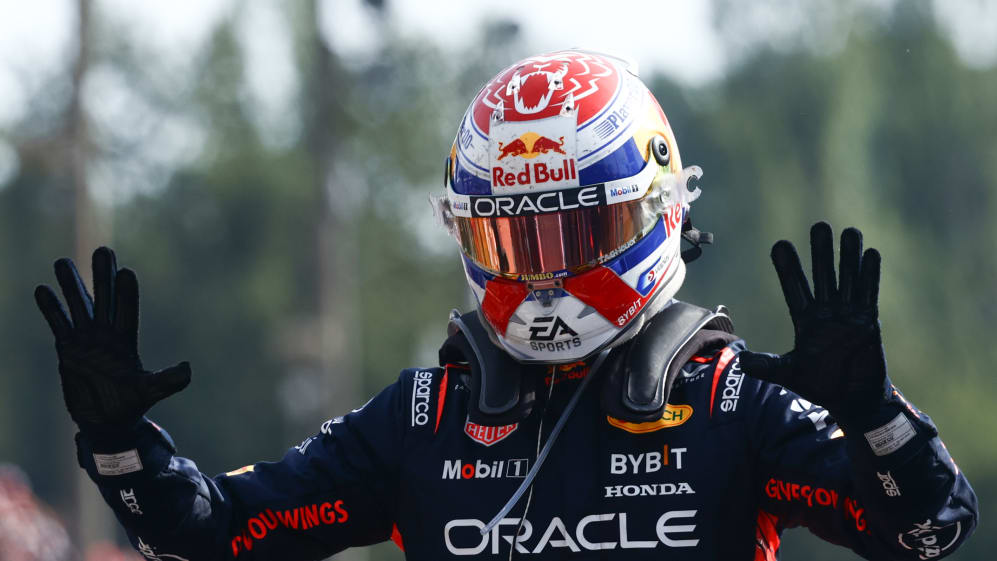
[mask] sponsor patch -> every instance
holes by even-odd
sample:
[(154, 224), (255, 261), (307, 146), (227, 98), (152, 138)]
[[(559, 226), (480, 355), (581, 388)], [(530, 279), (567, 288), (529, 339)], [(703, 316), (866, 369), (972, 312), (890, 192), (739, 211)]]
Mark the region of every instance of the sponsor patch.
[(646, 297), (656, 285), (661, 276), (664, 271), (667, 262), (660, 257), (638, 277), (636, 289), (641, 295)]
[(869, 526), (864, 516), (864, 509), (854, 498), (839, 495), (838, 490), (815, 486), (805, 483), (790, 482), (772, 478), (766, 483), (765, 492), (768, 497), (777, 501), (798, 502), (805, 505), (809, 508), (820, 508), (843, 509), (845, 516), (853, 522), (856, 530), (860, 532), (865, 532)]
[(271, 531), (281, 528), (292, 530), (307, 530), (320, 526), (346, 523), (350, 517), (342, 499), (331, 502), (316, 503), (285, 510), (275, 510), (267, 509), (248, 519), (245, 529), (240, 534), (233, 537), (231, 541), (232, 552), (234, 557), (252, 549), (255, 542), (265, 539)]
[(518, 428), (518, 423), (501, 426), (490, 426), (480, 425), (467, 420), (465, 426), (464, 433), (473, 440), (485, 446), (491, 446), (506, 438)]
[(875, 455), (880, 456), (886, 456), (899, 449), (916, 435), (916, 431), (911, 423), (904, 414), (900, 413), (889, 423), (871, 431), (863, 433)]
[[(712, 379), (710, 398), (709, 416), (713, 419), (714, 411), (714, 405), (717, 401), (718, 388), (721, 388), (721, 395), (723, 390), (720, 384), (720, 379), (723, 373), (727, 370), (728, 366), (736, 356), (733, 350), (729, 347), (725, 347), (721, 352), (717, 360)], [(725, 381), (724, 387), (727, 383), (726, 380), (729, 379), (729, 371), (728, 376)], [(736, 410), (736, 399), (733, 406)], [(736, 385), (739, 393), (740, 386)], [(731, 371), (734, 369), (731, 366)]]
[(897, 497), (902, 495), (890, 471), (887, 471), (885, 474), (877, 472), (878, 477), (882, 483), (883, 488), (886, 495), (892, 497)]
[[(568, 526), (560, 517), (554, 517), (548, 522), (539, 522), (517, 518), (502, 518), (491, 532), (482, 533), (486, 523), (477, 519), (457, 519), (448, 521), (444, 526), (444, 541), (448, 551), (456, 556), (480, 556), (490, 548), (491, 555), (498, 555), (500, 547), (507, 552), (509, 545), (514, 542), (516, 552), (523, 554), (539, 554), (549, 550), (556, 556), (559, 549), (563, 554), (585, 551), (603, 551), (617, 549), (653, 549), (663, 545), (668, 548), (696, 547), (700, 541), (695, 536), (696, 529), (695, 518), (698, 510), (675, 510), (665, 512), (655, 520), (644, 516), (636, 517), (633, 525), (629, 524), (627, 512), (615, 512), (582, 515), (576, 522), (569, 520)], [(634, 539), (637, 535), (653, 539)], [(516, 534), (521, 525), (522, 530)]]
[[(605, 194), (600, 185), (554, 191), (532, 192), (502, 196), (455, 196), (450, 206), (456, 216), (484, 217), (493, 217), (531, 215), (569, 210), (606, 204)], [(464, 206), (453, 206), (459, 204)]]
[(97, 471), (100, 475), (109, 476), (117, 476), (140, 471), (144, 468), (143, 467), (139, 455), (136, 449), (132, 449), (127, 451), (113, 454), (93, 454)]
[(617, 325), (622, 327), (635, 317), (637, 313), (642, 309), (645, 302), (644, 298), (638, 298), (631, 303), (629, 307), (624, 310), (618, 317), (616, 321)]
[(121, 489), (119, 492), (122, 501), (132, 514), (138, 516), (143, 514), (139, 505), (133, 489)]
[(667, 404), (660, 420), (640, 423), (634, 423), (625, 421), (609, 416), (606, 417), (610, 425), (634, 434), (643, 434), (681, 425), (687, 421), (693, 414), (693, 409), (691, 405), (681, 404), (675, 405), (671, 404)]
[(578, 163), (576, 157), (576, 120), (573, 115), (552, 117), (539, 122), (497, 122), (492, 125), (489, 136), (490, 172), (493, 193), (500, 194), (520, 193), (539, 189), (546, 190), (578, 186)]
[(552, 341), (561, 336), (571, 337), (575, 337), (579, 334), (571, 328), (560, 316), (540, 316), (533, 319), (533, 325), (529, 327), (531, 341)]
[(589, 371), (587, 364), (582, 361), (563, 365), (552, 365), (549, 373), (545, 376), (544, 381), (545, 385), (549, 387), (552, 383), (557, 384), (569, 380), (580, 380), (585, 378)]
[(915, 523), (912, 529), (898, 535), (899, 544), (907, 549), (917, 551), (920, 559), (930, 559), (938, 557), (956, 543), (961, 533), (961, 524), (957, 522), (941, 526), (936, 525), (930, 518), (921, 523)]
[(735, 357), (728, 373), (725, 379), (721, 392), (720, 410), (726, 413), (734, 412), (737, 408), (744, 377), (740, 367), (739, 357)]
[(657, 451), (633, 454), (614, 453), (610, 455), (610, 473), (614, 475), (626, 474), (631, 475), (646, 473), (654, 473), (659, 471), (663, 468), (672, 466), (679, 470), (683, 469), (683, 455), (689, 450), (685, 447), (669, 449), (669, 445), (664, 445), (662, 453)]
[(433, 375), (428, 371), (419, 371), (414, 375), (411, 402), (411, 427), (424, 426), (429, 422), (431, 388)]
[(605, 498), (639, 497), (646, 496), (663, 496), (681, 494), (695, 494), (695, 492), (689, 484), (685, 482), (673, 483), (638, 484), (605, 486)]
[(522, 458), (520, 459), (496, 460), (490, 462), (477, 460), (472, 463), (459, 460), (444, 460), (442, 479), (456, 480), (511, 478), (525, 478), (529, 468), (529, 459)]

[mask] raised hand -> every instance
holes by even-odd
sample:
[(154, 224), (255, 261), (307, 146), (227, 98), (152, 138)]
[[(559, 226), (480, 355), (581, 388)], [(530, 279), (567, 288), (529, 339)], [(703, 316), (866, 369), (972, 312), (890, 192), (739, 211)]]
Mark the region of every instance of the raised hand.
[(773, 245), (771, 257), (782, 287), (795, 330), (795, 345), (793, 350), (781, 356), (744, 351), (740, 356), (741, 368), (750, 376), (782, 385), (808, 400), (823, 406), (839, 417), (873, 407), (887, 397), (889, 387), (878, 316), (878, 295), (880, 275), (880, 254), (874, 249), (862, 250), (862, 234), (856, 228), (848, 228), (842, 232), (840, 246), (839, 279), (835, 281), (833, 235), (828, 223), (820, 222), (811, 227), (812, 271), (814, 280), (812, 293), (795, 247), (785, 239)]
[(145, 371), (137, 352), (138, 320), (138, 285), (135, 273), (127, 268), (117, 269), (113, 250), (102, 246), (92, 254), (94, 299), (90, 296), (73, 262), (65, 257), (54, 263), (55, 275), (69, 309), (68, 316), (51, 287), (40, 284), (35, 291), (36, 302), (54, 334), (65, 403), (74, 421), (83, 429), (106, 429), (133, 424), (156, 402), (181, 390), (189, 383), (191, 374), (189, 364), (184, 362), (157, 372)]

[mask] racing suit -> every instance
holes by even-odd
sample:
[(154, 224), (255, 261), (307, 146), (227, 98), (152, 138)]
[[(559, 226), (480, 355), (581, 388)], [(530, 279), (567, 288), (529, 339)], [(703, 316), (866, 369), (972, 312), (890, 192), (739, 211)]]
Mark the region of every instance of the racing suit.
[(520, 484), (562, 410), (589, 370), (584, 363), (550, 368), (537, 385), (536, 402), (523, 421), (501, 426), (487, 426), (470, 421), (470, 371), (462, 364), (402, 371), (399, 379), (360, 408), (322, 423), (320, 431), (289, 450), (279, 462), (262, 462), (212, 478), (200, 473), (192, 461), (175, 455), (174, 443), (164, 430), (146, 418), (126, 432), (97, 439), (78, 435), (78, 457), (127, 531), (134, 546), (149, 560), (198, 560), (319, 559), (344, 549), (393, 539), (410, 559), (507, 558), (510, 551), (523, 558), (775, 560), (782, 529), (804, 525), (822, 539), (848, 547), (867, 559), (930, 559), (950, 553), (975, 529), (978, 508), (973, 490), (942, 444), (930, 419), (896, 393), (846, 435), (826, 410), (781, 387), (746, 376), (738, 365), (743, 343), (738, 341), (693, 357), (681, 369), (660, 420), (635, 424), (605, 414), (595, 383), (586, 389), (533, 485), (532, 492), (489, 532), (481, 531)]

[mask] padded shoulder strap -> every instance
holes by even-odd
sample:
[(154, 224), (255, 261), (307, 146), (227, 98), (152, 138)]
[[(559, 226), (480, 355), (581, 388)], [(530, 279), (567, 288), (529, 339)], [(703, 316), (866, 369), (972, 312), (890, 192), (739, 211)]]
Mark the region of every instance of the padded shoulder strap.
[(529, 415), (535, 400), (536, 379), (542, 374), (542, 368), (522, 364), (518, 362), (491, 341), (476, 312), (471, 312), (452, 316), (450, 322), (450, 336), (440, 350), (440, 364), (466, 362), (471, 370), (471, 397), (468, 414), (472, 422), (488, 426), (499, 426), (521, 421)]
[(603, 407), (609, 415), (629, 422), (647, 422), (659, 419), (665, 409), (672, 384), (681, 369), (692, 356), (707, 349), (717, 350), (737, 339), (732, 333), (733, 327), (724, 307), (712, 311), (682, 302), (674, 302), (652, 318), (646, 327), (630, 342), (627, 356), (622, 365), (611, 372), (603, 393)]

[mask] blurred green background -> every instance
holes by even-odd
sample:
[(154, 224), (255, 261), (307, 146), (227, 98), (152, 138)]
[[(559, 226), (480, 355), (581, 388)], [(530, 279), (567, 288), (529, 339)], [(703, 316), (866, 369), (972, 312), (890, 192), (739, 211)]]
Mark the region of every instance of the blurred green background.
[[(464, 24), (440, 7), (440, 36), (414, 33), (395, 2), (219, 2), (210, 17), (188, 8), (188, 23), (207, 28), (199, 42), (176, 40), (174, 57), (121, 15), (123, 2), (49, 1), (68, 20), (54, 56), (38, 58), (9, 36), (0, 48), (0, 310), (0, 462), (19, 466), (67, 528), (74, 545), (61, 559), (82, 559), (91, 543), (122, 539), (90, 484), (76, 467), (70, 422), (63, 408), (51, 338), (30, 297), (35, 283), (52, 281), (51, 262), (61, 255), (87, 259), (93, 246), (107, 243), (139, 274), (143, 298), (141, 351), (149, 368), (191, 360), (193, 385), (151, 412), (204, 471), (213, 475), (261, 459), (275, 459), (329, 418), (362, 403), (409, 365), (434, 365), (450, 308), (469, 306), (455, 245), (433, 223), (427, 195), (442, 188), (443, 162), (464, 109), (484, 81), (516, 59), (550, 47), (587, 46), (598, 29), (572, 31), (570, 18), (535, 22), (528, 13), (483, 5)], [(716, 233), (716, 245), (692, 266), (679, 297), (698, 304), (728, 304), (740, 334), (757, 349), (784, 351), (791, 345), (791, 325), (767, 254), (773, 241), (790, 237), (806, 255), (808, 227), (816, 220), (859, 227), (883, 255), (882, 318), (891, 376), (910, 398), (935, 419), (950, 450), (979, 494), (984, 525), (997, 513), (997, 435), (994, 328), (997, 316), (997, 8), (989, 2), (838, 2), (802, 9), (797, 1), (701, 1), (715, 52), (666, 39), (688, 23), (670, 15), (674, 2), (621, 5), (605, 16), (625, 29), (628, 18), (657, 17), (661, 48), (614, 49), (634, 57), (672, 123), (685, 163), (703, 166), (703, 197), (693, 205), (696, 225)], [(852, 559), (856, 556), (795, 529), (784, 536), (783, 559)], [(983, 527), (953, 559), (993, 559), (997, 536)], [(675, 58), (722, 57), (700, 74), (668, 70), (663, 53)], [(343, 559), (401, 559), (392, 545), (339, 555)], [(553, 45), (537, 40), (536, 25), (556, 27), (572, 43)], [(7, 2), (1, 11), (15, 23), (21, 3)], [(448, 26), (468, 37), (454, 44)], [(352, 28), (352, 44), (336, 37)]]

